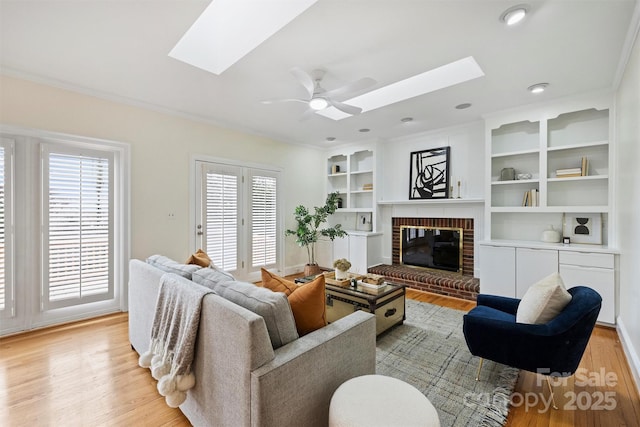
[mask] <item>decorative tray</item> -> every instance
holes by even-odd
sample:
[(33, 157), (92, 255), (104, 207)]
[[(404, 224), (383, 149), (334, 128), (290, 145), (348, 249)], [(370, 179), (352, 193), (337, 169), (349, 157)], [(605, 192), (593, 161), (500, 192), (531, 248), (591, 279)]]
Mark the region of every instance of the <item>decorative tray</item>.
[(330, 271), (322, 273), (325, 277), (325, 282), (332, 285), (343, 287), (349, 287), (352, 279), (360, 280), (364, 277), (358, 274), (352, 273), (347, 272), (347, 278), (339, 280), (335, 279), (335, 271)]

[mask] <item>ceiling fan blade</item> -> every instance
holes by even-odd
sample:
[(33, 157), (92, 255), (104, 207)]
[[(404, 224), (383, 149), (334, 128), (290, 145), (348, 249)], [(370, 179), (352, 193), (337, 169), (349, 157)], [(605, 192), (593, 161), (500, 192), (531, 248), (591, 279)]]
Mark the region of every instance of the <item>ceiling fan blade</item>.
[(310, 75), (301, 69), (297, 67), (293, 67), (290, 71), (303, 86), (307, 91), (310, 98), (313, 95), (315, 86), (314, 81)]
[(376, 84), (376, 82), (374, 79), (366, 77), (353, 82), (338, 88), (326, 91), (324, 94), (325, 96), (332, 97), (338, 96), (346, 94), (354, 94), (372, 86)]
[(262, 100), (261, 103), (266, 104), (270, 104), (282, 102), (299, 102), (303, 103), (308, 104), (308, 101), (303, 99), (289, 98), (279, 98), (277, 99), (272, 99)]
[(330, 99), (327, 99), (330, 105), (343, 112), (352, 115), (357, 115), (361, 113), (362, 112), (362, 108), (350, 105)]

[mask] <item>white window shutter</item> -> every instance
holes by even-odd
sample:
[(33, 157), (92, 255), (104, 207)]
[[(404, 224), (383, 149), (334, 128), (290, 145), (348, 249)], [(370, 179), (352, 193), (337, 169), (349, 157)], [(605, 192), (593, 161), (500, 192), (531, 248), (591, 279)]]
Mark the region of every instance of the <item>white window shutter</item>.
[(113, 164), (113, 158), (110, 153), (92, 152), (76, 149), (56, 150), (50, 147), (43, 150), (44, 182), (43, 253), (44, 257), (43, 280), (43, 305), (45, 309), (58, 308), (113, 298), (114, 291), (113, 274)]
[(7, 318), (15, 316), (15, 305), (13, 251), (14, 234), (13, 213), (13, 203), (14, 197), (13, 190), (13, 172), (14, 140), (2, 137), (0, 141), (0, 318)]
[(205, 176), (205, 224), (206, 252), (216, 266), (226, 271), (233, 271), (237, 269), (238, 255), (238, 203), (239, 197), (238, 193), (239, 175), (230, 173), (206, 171)]
[(277, 249), (277, 180), (275, 176), (268, 176), (263, 173), (257, 173), (251, 175), (251, 222), (251, 264), (253, 268), (266, 267), (275, 265), (276, 261)]

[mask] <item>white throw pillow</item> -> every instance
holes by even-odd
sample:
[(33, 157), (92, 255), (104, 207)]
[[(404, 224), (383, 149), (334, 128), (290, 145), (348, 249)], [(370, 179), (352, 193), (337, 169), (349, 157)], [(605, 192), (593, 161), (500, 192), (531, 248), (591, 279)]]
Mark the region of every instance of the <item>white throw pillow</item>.
[(537, 324), (544, 324), (556, 317), (566, 306), (571, 301), (572, 297), (565, 288), (561, 276), (557, 273), (553, 273), (533, 285), (527, 290), (520, 303), (517, 310), (516, 319), (516, 323)]

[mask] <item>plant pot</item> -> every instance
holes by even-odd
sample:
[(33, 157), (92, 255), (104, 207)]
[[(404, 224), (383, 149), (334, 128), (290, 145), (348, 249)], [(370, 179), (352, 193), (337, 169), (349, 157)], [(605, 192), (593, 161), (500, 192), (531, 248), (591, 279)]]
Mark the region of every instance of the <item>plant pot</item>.
[(348, 271), (344, 270), (341, 270), (336, 268), (335, 271), (335, 279), (338, 280), (343, 280), (348, 278)]
[(318, 264), (306, 264), (304, 270), (304, 275), (307, 276), (317, 275), (317, 274), (321, 273), (321, 269)]

